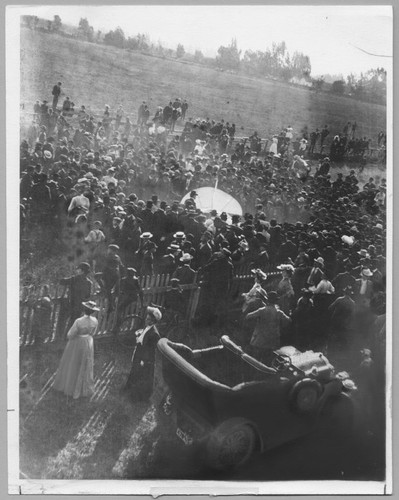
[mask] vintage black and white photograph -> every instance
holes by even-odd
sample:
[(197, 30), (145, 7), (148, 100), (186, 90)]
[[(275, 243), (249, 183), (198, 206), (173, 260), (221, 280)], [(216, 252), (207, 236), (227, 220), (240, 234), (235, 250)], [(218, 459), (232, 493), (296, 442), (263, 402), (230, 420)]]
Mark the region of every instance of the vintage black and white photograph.
[(392, 115), (392, 10), (390, 6), (152, 5), (106, 6), (30, 5), (7, 7), (7, 131), (8, 221), (9, 317), (9, 489), (24, 493), (68, 493), (68, 483), (86, 493), (150, 492), (169, 484), (168, 494), (180, 492), (183, 484), (197, 485), (190, 493), (215, 492), (224, 485), (230, 494), (324, 492), (382, 493), (391, 491), (391, 375)]

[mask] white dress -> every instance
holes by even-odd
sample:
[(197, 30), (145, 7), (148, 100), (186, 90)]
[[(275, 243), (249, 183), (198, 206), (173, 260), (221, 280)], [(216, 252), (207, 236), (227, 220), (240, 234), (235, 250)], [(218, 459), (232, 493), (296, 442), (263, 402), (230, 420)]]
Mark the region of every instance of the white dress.
[(86, 315), (77, 319), (73, 324), (67, 335), (68, 341), (62, 356), (58, 370), (54, 381), (53, 388), (75, 399), (82, 397), (90, 396), (94, 391), (94, 356), (93, 335), (98, 325), (98, 320), (90, 316)]
[(278, 139), (276, 138), (272, 138), (273, 141), (269, 149), (269, 152), (275, 154), (277, 154)]

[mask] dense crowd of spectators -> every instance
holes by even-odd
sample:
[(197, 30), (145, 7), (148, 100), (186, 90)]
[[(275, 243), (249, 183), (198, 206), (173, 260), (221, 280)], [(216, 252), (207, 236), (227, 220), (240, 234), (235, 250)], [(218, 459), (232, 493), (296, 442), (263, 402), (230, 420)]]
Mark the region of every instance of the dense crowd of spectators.
[[(21, 237), (34, 231), (50, 246), (53, 239), (63, 242), (70, 260), (78, 264), (85, 296), (74, 298), (76, 304), (88, 299), (86, 279), (90, 271), (95, 271), (108, 300), (108, 307), (111, 311), (118, 296), (125, 304), (141, 298), (137, 277), (156, 273), (169, 274), (179, 299), (179, 285), (192, 283), (197, 272), (205, 292), (197, 314), (205, 325), (228, 315), (226, 303), (235, 269), (243, 264), (253, 270), (255, 285), (244, 297), (228, 297), (242, 304), (243, 317), (257, 322), (252, 338), (243, 324), (241, 342), (258, 349), (276, 347), (287, 330), (299, 347), (320, 347), (328, 339), (343, 348), (354, 337), (382, 353), (384, 324), (378, 328), (379, 337), (371, 337), (376, 319), (385, 315), (386, 181), (371, 178), (361, 187), (355, 169), (346, 175), (331, 176), (331, 160), (324, 155), (316, 161), (311, 159), (318, 140), (322, 147), (330, 131), (328, 127), (310, 134), (305, 129), (296, 140), (292, 126), (285, 127), (282, 133), (272, 138), (270, 147), (263, 147), (257, 132), (247, 139), (236, 139), (235, 125), (221, 120), (186, 118), (188, 103), (178, 98), (158, 108), (152, 118), (146, 103), (139, 105), (137, 123), (130, 120), (121, 106), (113, 113), (106, 105), (101, 120), (95, 120), (82, 105), (78, 112), (67, 96), (60, 110), (54, 95), (53, 107), (36, 102), (34, 120), (20, 148)], [(243, 215), (201, 211), (196, 203), (198, 187), (216, 185), (242, 203)], [(345, 140), (346, 148), (366, 147), (365, 140), (354, 138), (353, 123), (350, 131), (334, 137), (330, 154), (337, 160), (337, 140)], [(281, 271), (282, 279), (270, 290), (266, 275), (272, 269)], [(191, 195), (183, 204), (180, 200), (188, 191)], [(184, 127), (176, 134), (176, 122)]]

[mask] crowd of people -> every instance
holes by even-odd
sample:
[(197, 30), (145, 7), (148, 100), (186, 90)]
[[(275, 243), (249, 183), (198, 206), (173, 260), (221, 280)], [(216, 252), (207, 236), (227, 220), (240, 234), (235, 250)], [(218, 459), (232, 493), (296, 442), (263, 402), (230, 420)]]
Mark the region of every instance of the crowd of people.
[[(69, 97), (58, 110), (61, 87), (60, 82), (53, 88), (53, 107), (45, 102), (35, 110), (35, 119), (20, 147), (21, 180), (20, 185), (22, 236), (37, 237), (47, 246), (54, 240), (62, 242), (67, 254), (78, 270), (75, 276), (65, 279), (64, 284), (70, 285), (71, 323), (80, 317), (82, 302), (90, 301), (92, 290), (89, 275), (94, 272), (111, 312), (118, 303), (119, 315), (131, 303), (143, 300), (138, 277), (159, 274), (169, 274), (171, 287), (177, 292), (169, 307), (181, 308), (187, 298), (179, 287), (198, 279), (202, 290), (197, 319), (200, 325), (222, 324), (230, 313), (231, 304), (240, 305), (242, 320), (239, 336), (241, 344), (261, 357), (287, 339), (301, 349), (335, 347), (344, 350), (354, 345), (370, 348), (383, 365), (384, 341), (386, 227), (386, 184), (384, 179), (370, 178), (362, 187), (354, 169), (347, 174), (332, 175), (331, 166), (335, 153), (315, 161), (310, 160), (318, 140), (322, 147), (331, 130), (327, 127), (296, 140), (291, 124), (273, 139), (270, 148), (262, 148), (257, 132), (245, 140), (235, 138), (235, 125), (221, 120), (186, 118), (188, 102), (178, 98), (158, 108), (152, 120), (147, 104), (141, 103), (135, 125), (120, 106), (114, 115), (106, 105), (101, 121), (96, 121), (82, 105), (77, 113)], [(214, 211), (201, 211), (197, 188), (215, 185), (238, 200), (243, 208), (243, 215)], [(252, 269), (255, 284), (242, 296), (230, 296), (234, 272), (242, 265)], [(347, 148), (356, 140), (353, 125), (336, 138), (346, 137)], [(273, 269), (282, 273), (281, 280), (270, 282), (267, 275)], [(176, 122), (182, 125), (182, 133), (176, 134)], [(183, 204), (180, 200), (187, 192), (189, 196)]]

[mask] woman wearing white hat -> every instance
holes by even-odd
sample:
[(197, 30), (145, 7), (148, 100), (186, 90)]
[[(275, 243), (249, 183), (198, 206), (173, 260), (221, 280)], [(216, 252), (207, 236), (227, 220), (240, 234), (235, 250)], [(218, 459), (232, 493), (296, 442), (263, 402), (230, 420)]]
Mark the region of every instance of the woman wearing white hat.
[(83, 316), (75, 320), (67, 335), (68, 341), (62, 356), (58, 370), (52, 388), (74, 398), (74, 399), (91, 396), (94, 391), (94, 378), (93, 374), (94, 364), (94, 355), (93, 336), (98, 325), (98, 320), (92, 316), (94, 312), (99, 311), (99, 309), (94, 301), (82, 302), (84, 310)]
[(156, 346), (159, 339), (161, 338), (156, 325), (162, 318), (162, 314), (158, 308), (154, 307), (147, 307), (147, 311), (145, 319), (145, 327), (136, 331), (136, 347), (133, 354), (131, 371), (123, 390), (129, 393), (133, 400), (145, 400), (149, 398), (152, 392)]
[(276, 267), (281, 270), (282, 274), (282, 278), (277, 286), (277, 292), (279, 296), (279, 304), (281, 309), (285, 314), (289, 314), (294, 305), (294, 290), (291, 281), (295, 268), (290, 264), (282, 264)]
[(262, 285), (266, 282), (267, 276), (261, 269), (252, 269), (250, 273), (254, 275), (254, 283), (251, 289), (246, 293), (241, 293), (244, 300), (242, 307), (242, 312), (247, 315), (248, 311), (248, 306), (251, 301), (256, 297), (261, 290), (263, 290)]

